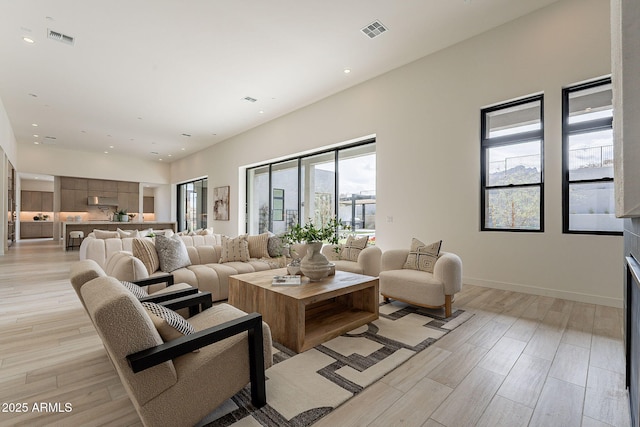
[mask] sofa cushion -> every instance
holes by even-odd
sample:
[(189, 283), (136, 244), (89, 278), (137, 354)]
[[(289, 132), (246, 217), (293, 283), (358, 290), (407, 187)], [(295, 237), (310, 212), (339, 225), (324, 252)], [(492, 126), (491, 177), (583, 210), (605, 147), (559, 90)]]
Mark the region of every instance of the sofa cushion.
[(442, 242), (441, 240), (428, 245), (426, 245), (416, 238), (413, 238), (410, 250), (403, 268), (423, 271), (433, 273), (434, 266), (439, 254)]
[(153, 242), (149, 240), (145, 239), (132, 239), (132, 252), (134, 256), (142, 261), (145, 266), (147, 270), (148, 274), (152, 274), (160, 268), (160, 264), (156, 248)]
[(117, 232), (120, 238), (129, 238), (127, 237), (136, 238), (141, 237), (139, 231), (137, 230), (123, 230), (119, 228), (117, 228), (116, 232)]
[(114, 277), (120, 280), (130, 281), (134, 281), (148, 278), (149, 274), (146, 267), (141, 260), (126, 251), (118, 251), (110, 256), (105, 267), (105, 273), (109, 276)]
[(169, 238), (162, 235), (156, 236), (155, 246), (161, 270), (168, 273), (183, 267), (189, 266), (191, 263), (186, 247), (184, 243), (179, 236), (173, 236)]
[(128, 281), (124, 281), (120, 280), (121, 284), (132, 293), (133, 293), (136, 298), (140, 299), (148, 297), (149, 295), (146, 291), (139, 286), (135, 284)]
[(120, 236), (117, 231), (111, 231), (94, 229), (93, 231), (95, 238), (100, 239), (117, 238), (121, 237)]
[(357, 262), (359, 254), (361, 253), (363, 249), (367, 246), (369, 237), (367, 236), (358, 237), (351, 235), (349, 235), (345, 244), (340, 251), (340, 259), (345, 260)]
[(223, 237), (222, 250), (220, 261), (222, 263), (235, 261), (246, 262), (250, 259), (247, 236), (243, 235), (235, 238)]
[(269, 233), (263, 233), (258, 235), (247, 235), (248, 246), (249, 254), (250, 258), (270, 258), (268, 247)]
[(163, 306), (149, 302), (143, 302), (142, 304), (152, 321), (158, 332), (164, 341), (170, 341), (180, 337), (194, 333), (195, 329), (191, 324), (176, 312)]

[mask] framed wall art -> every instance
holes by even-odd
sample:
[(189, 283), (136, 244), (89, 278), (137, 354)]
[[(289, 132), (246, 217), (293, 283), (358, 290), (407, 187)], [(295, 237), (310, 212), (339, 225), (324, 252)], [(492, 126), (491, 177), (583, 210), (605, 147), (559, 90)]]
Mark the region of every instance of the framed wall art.
[(222, 186), (220, 187), (215, 187), (213, 190), (213, 212), (214, 220), (229, 221), (229, 200), (230, 186)]

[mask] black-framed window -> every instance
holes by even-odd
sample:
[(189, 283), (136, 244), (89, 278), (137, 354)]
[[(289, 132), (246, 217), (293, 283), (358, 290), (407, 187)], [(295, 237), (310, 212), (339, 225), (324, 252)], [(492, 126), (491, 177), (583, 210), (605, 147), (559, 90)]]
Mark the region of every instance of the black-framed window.
[(543, 150), (544, 142), (543, 95), (541, 94), (487, 108), (481, 110), (481, 231), (519, 231), (540, 232), (544, 231), (544, 209)]
[(621, 235), (623, 228), (623, 221), (615, 217), (614, 180), (613, 169), (613, 132), (612, 127), (613, 115), (611, 78), (606, 78), (565, 88), (562, 94), (563, 134), (563, 233)]
[(208, 182), (207, 177), (177, 185), (177, 227), (178, 231), (183, 231), (187, 230), (192, 231), (198, 229), (207, 228), (207, 194)]
[(286, 233), (293, 224), (304, 224), (310, 220), (316, 224), (321, 224), (335, 216), (351, 226), (352, 232), (375, 236), (376, 187), (376, 150), (375, 139), (369, 139), (361, 142), (249, 168), (246, 172), (247, 194), (247, 216), (246, 231), (252, 235), (270, 231), (276, 234)]

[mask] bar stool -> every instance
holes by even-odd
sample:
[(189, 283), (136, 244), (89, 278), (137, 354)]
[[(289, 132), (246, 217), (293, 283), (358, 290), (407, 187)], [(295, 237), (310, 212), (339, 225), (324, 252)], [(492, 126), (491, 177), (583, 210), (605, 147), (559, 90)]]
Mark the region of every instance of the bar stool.
[(67, 249), (71, 248), (73, 250), (74, 246), (75, 247), (74, 243), (78, 240), (79, 240), (77, 247), (78, 246), (79, 248), (84, 238), (84, 234), (83, 231), (70, 231), (68, 235), (67, 244)]

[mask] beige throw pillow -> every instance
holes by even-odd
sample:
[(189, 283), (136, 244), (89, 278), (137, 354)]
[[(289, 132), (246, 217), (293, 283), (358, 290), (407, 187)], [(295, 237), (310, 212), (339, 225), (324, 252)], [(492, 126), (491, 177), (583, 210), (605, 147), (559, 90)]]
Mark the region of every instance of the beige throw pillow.
[(243, 235), (236, 238), (223, 237), (220, 263), (230, 262), (235, 261), (248, 262), (250, 258), (248, 246), (247, 236)]
[(269, 233), (263, 233), (259, 235), (247, 235), (248, 247), (250, 258), (270, 258), (268, 247)]
[(345, 244), (340, 251), (340, 259), (352, 261), (357, 262), (360, 252), (367, 246), (368, 242), (368, 236), (357, 237), (355, 236), (349, 235)]
[(159, 259), (157, 253), (155, 246), (152, 241), (145, 239), (141, 239), (137, 238), (132, 240), (132, 250), (133, 254), (136, 258), (140, 259), (145, 266), (150, 276), (152, 274), (159, 269), (160, 265)]
[(428, 245), (426, 245), (417, 239), (413, 238), (409, 254), (403, 268), (423, 271), (433, 273), (434, 266), (439, 254), (442, 242), (441, 240)]
[(119, 228), (117, 228), (116, 232), (117, 232), (120, 238), (126, 238), (130, 237), (133, 238), (137, 238), (141, 237), (139, 231), (137, 230), (123, 230)]
[(94, 228), (93, 233), (96, 239), (120, 238), (118, 231), (111, 231), (95, 229)]

